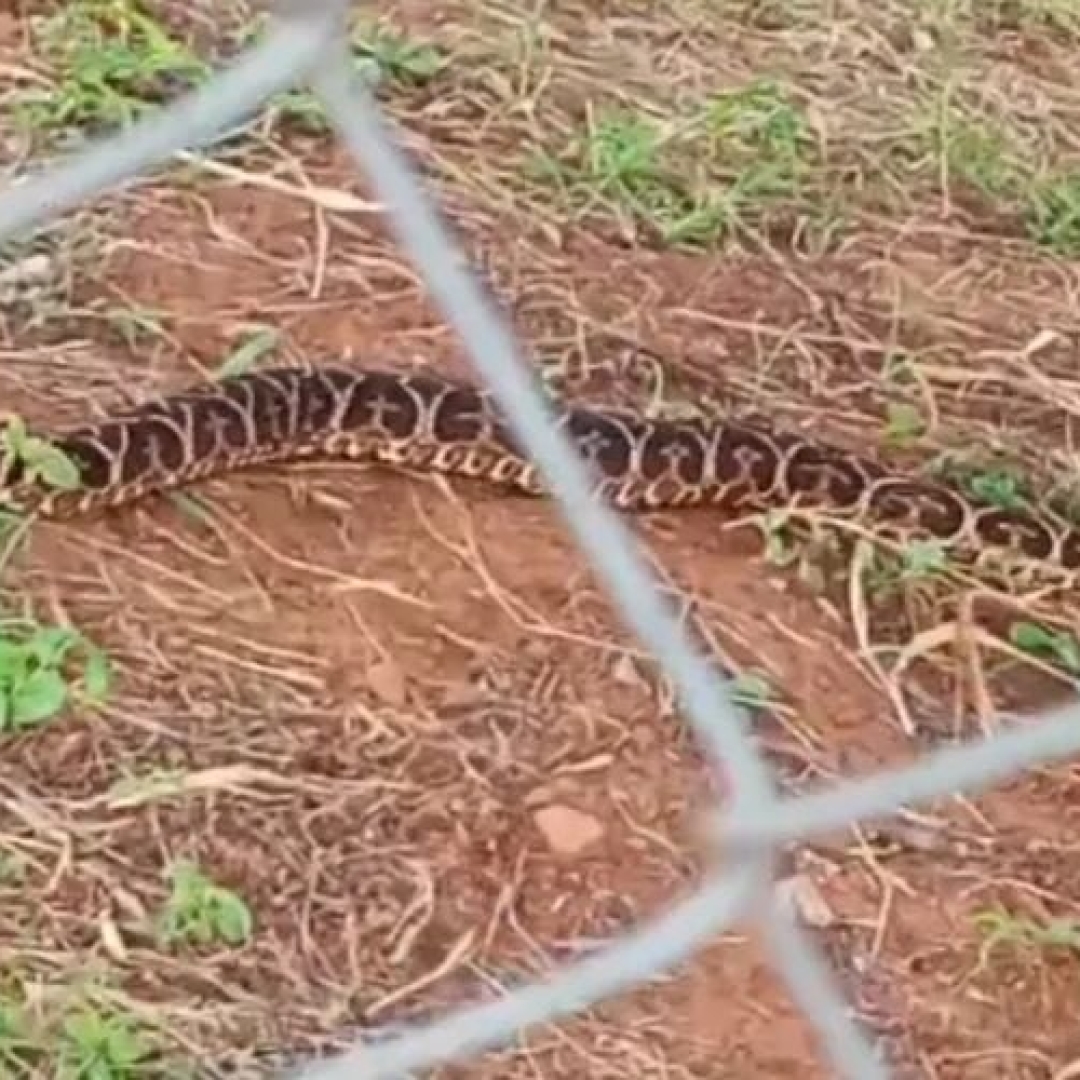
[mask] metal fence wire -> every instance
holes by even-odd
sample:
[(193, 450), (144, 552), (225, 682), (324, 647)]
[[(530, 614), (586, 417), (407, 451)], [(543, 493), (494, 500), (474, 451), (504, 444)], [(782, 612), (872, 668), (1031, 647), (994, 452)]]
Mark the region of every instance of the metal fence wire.
[(530, 450), (579, 545), (610, 592), (625, 622), (662, 663), (680, 695), (683, 710), (732, 794), (724, 813), (713, 811), (710, 828), (717, 845), (717, 862), (698, 890), (616, 945), (534, 984), (387, 1038), (362, 1041), (342, 1055), (310, 1063), (289, 1075), (295, 1080), (389, 1080), (508, 1045), (528, 1026), (558, 1021), (675, 966), (711, 936), (742, 922), (760, 933), (791, 993), (819, 1034), (824, 1053), (838, 1075), (863, 1080), (885, 1080), (891, 1071), (865, 1033), (859, 1029), (816, 946), (773, 896), (771, 867), (778, 848), (893, 812), (902, 805), (982, 788), (1025, 768), (1080, 751), (1080, 708), (1073, 707), (1007, 727), (1000, 735), (934, 752), (917, 763), (795, 797), (780, 798), (722, 678), (692, 647), (667, 609), (628, 528), (608, 507), (591, 496), (585, 464), (555, 426), (513, 336), (469, 271), (364, 83), (353, 71), (347, 49), (348, 0), (292, 0), (277, 6), (265, 38), (205, 85), (125, 131), (0, 192), (0, 244), (188, 149), (212, 142), (223, 130), (252, 116), (270, 95), (305, 83), (321, 101), (339, 135), (381, 196), (398, 240), (420, 269), (445, 318), (459, 332), (481, 377), (489, 384), (520, 440)]

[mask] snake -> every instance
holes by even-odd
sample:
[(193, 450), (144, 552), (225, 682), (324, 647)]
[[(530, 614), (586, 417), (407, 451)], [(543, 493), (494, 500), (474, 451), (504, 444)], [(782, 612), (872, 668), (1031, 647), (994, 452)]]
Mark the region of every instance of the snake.
[[(547, 495), (549, 487), (490, 390), (431, 373), (323, 366), (266, 368), (221, 376), (184, 390), (154, 396), (92, 422), (46, 434), (43, 438), (73, 465), (78, 481), (59, 485), (47, 481), (31, 459), (6, 439), (0, 441), (0, 507), (48, 518), (62, 518), (120, 506), (217, 475), (252, 467), (316, 458), (336, 458), (487, 481), (506, 491), (529, 496)], [(953, 484), (891, 470), (878, 461), (798, 432), (727, 419), (654, 418), (623, 407), (557, 402), (553, 421), (586, 462), (594, 493), (621, 511), (640, 512), (709, 505), (733, 511), (822, 510), (872, 528), (890, 528), (902, 537), (929, 540), (962, 554), (994, 549), (1070, 572), (1080, 568), (1080, 528), (1032, 506), (1006, 507), (979, 500)]]

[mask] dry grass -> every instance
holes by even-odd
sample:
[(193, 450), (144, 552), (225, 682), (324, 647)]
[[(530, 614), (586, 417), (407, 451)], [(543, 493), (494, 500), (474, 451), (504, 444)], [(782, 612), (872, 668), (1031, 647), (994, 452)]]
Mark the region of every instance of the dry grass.
[[(712, 788), (662, 676), (625, 633), (549, 506), (506, 500), (485, 489), (326, 464), (225, 480), (99, 520), (8, 531), (0, 667), (6, 711), (0, 760), (0, 1059), (11, 1076), (265, 1075), (271, 1063), (504, 988), (613, 937), (693, 883), (699, 869), (693, 816)], [(647, 3), (417, 5), (401, 0), (362, 54), (384, 73), (383, 94), (470, 252), (547, 372), (567, 393), (767, 416), (918, 471), (946, 471), (992, 499), (1073, 495), (1080, 240), (1080, 93), (1073, 73), (1080, 23), (1070, 0), (921, 0), (917, 3)], [(311, 101), (299, 93), (276, 102), (246, 130), (4, 252), (0, 273), (3, 402), (34, 426), (61, 424), (240, 363), (349, 358), (467, 373), (467, 364)], [(1002, 705), (1033, 707), (1071, 688), (1080, 660), (1069, 587), (972, 577), (920, 546), (855, 554), (772, 516), (743, 529), (691, 512), (639, 523), (657, 567), (699, 638), (733, 671), (787, 785), (857, 774), (993, 722)], [(791, 854), (784, 872), (857, 1006), (905, 1076), (1063, 1078), (1075, 1064), (1075, 783), (1064, 766), (900, 820), (895, 829)], [(717, 1077), (828, 1073), (815, 1040), (750, 941), (730, 934), (668, 980), (445, 1076)], [(76, 0), (51, 36), (34, 11), (0, 17), (0, 59), (7, 77), (0, 136), (10, 162), (133, 114), (235, 48), (252, 22), (241, 7), (160, 4), (142, 21), (116, 0)], [(655, 359), (625, 371), (613, 362), (628, 343)]]

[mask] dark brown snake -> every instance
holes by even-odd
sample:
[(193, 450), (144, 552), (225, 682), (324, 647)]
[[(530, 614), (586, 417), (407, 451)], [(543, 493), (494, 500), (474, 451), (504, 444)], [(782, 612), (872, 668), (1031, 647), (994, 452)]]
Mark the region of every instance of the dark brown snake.
[[(82, 483), (73, 491), (48, 487), (14, 457), (0, 458), (0, 503), (51, 518), (125, 503), (200, 479), (254, 465), (317, 457), (340, 457), (487, 480), (525, 495), (542, 496), (545, 486), (488, 392), (430, 375), (328, 367), (314, 370), (280, 368), (227, 377), (198, 388), (150, 400), (102, 421), (47, 437), (77, 465)], [(1080, 530), (1033, 510), (1019, 511), (975, 503), (950, 486), (897, 475), (873, 461), (794, 433), (778, 433), (733, 422), (649, 419), (621, 409), (563, 406), (557, 413), (561, 427), (594, 470), (597, 492), (625, 511), (711, 505), (742, 511), (773, 508), (818, 509), (871, 526), (891, 526), (900, 537), (926, 539), (970, 555), (995, 547), (1069, 571), (1080, 567)]]

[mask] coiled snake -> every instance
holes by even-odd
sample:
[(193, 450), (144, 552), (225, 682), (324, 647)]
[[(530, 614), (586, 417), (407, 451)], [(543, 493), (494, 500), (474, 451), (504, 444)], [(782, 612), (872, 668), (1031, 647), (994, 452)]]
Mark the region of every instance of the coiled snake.
[[(152, 399), (110, 418), (48, 437), (78, 468), (81, 486), (75, 491), (48, 487), (11, 454), (0, 461), (0, 501), (16, 509), (59, 517), (120, 504), (217, 474), (259, 464), (325, 456), (339, 457), (484, 479), (526, 495), (543, 495), (544, 485), (488, 392), (430, 375), (329, 367), (312, 370), (278, 368), (228, 377), (173, 395)], [(597, 491), (624, 511), (710, 504), (734, 509), (817, 508), (870, 525), (889, 525), (903, 536), (925, 538), (969, 554), (996, 547), (1067, 570), (1080, 569), (1080, 531), (1041, 512), (977, 504), (950, 486), (894, 474), (875, 462), (797, 434), (777, 433), (733, 422), (651, 419), (621, 409), (571, 406), (558, 411), (560, 426), (594, 469)]]

